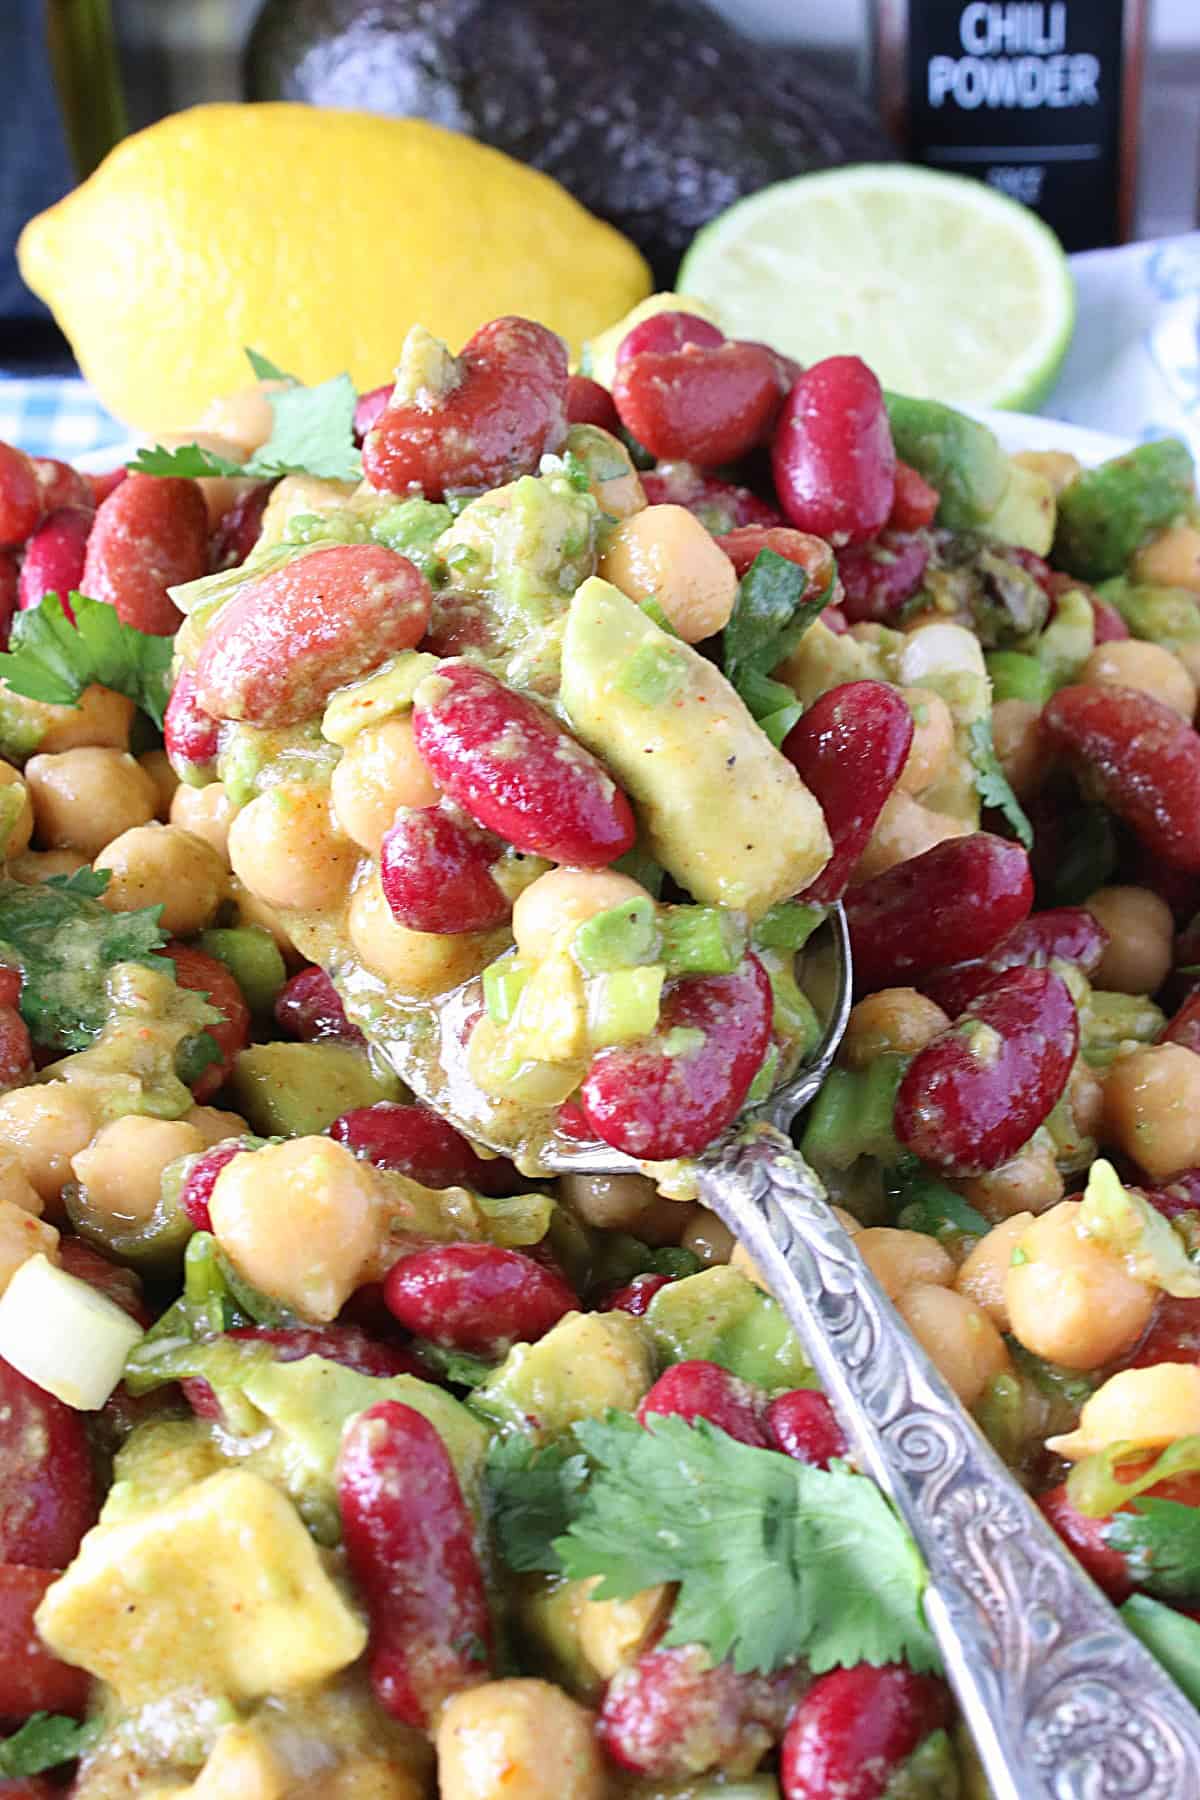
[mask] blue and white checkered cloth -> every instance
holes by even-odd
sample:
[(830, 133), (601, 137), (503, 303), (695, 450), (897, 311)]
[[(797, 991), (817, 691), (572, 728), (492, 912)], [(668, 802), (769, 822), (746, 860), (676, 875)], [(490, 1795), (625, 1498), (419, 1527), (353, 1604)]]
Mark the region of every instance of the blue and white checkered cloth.
[(16, 444), (31, 454), (73, 462), (109, 447), (127, 444), (131, 433), (102, 407), (82, 378), (44, 377), (9, 378), (0, 371), (0, 441)]

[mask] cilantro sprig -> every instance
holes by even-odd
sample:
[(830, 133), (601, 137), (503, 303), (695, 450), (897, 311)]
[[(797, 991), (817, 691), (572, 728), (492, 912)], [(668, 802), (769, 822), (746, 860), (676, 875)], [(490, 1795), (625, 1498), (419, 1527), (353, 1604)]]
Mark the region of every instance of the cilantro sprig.
[(995, 750), (990, 719), (979, 719), (970, 725), (968, 752), (974, 773), (975, 783), (983, 805), (999, 810), (1008, 821), (1020, 843), (1028, 850), (1033, 845), (1033, 828), (1005, 775)]
[(12, 691), (47, 704), (76, 705), (86, 688), (96, 682), (129, 698), (161, 728), (169, 695), (173, 640), (169, 637), (147, 633), (121, 621), (114, 607), (72, 590), (66, 608), (57, 593), (49, 593), (34, 607), (18, 613), (13, 623), (9, 650), (0, 654), (0, 677)]
[(722, 641), (723, 671), (751, 713), (774, 743), (779, 744), (803, 711), (789, 687), (770, 679), (770, 672), (789, 654), (829, 601), (829, 590), (809, 596), (809, 575), (804, 568), (768, 548), (759, 552), (741, 582)]
[(97, 1722), (81, 1722), (68, 1716), (37, 1712), (30, 1716), (16, 1732), (0, 1741), (0, 1779), (18, 1779), (34, 1776), (76, 1759), (98, 1738), (100, 1728)]
[(1102, 1531), (1106, 1544), (1125, 1555), (1132, 1576), (1148, 1593), (1167, 1600), (1194, 1600), (1200, 1593), (1200, 1509), (1178, 1501), (1147, 1497), (1135, 1500), (1131, 1511), (1116, 1513)]

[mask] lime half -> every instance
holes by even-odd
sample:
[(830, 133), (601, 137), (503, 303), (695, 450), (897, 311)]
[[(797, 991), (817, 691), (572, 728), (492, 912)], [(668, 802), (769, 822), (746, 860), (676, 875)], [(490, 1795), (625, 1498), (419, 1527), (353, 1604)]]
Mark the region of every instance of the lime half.
[(853, 165), (777, 183), (729, 208), (700, 231), (681, 263), (677, 288), (712, 305), (727, 333), (762, 340), (808, 364), (835, 353), (858, 353), (887, 387), (948, 402), (1011, 408), (1032, 408), (1051, 386), (1069, 342), (1075, 315), (1074, 287), (1063, 249), (1051, 230), (1024, 206), (977, 181), (910, 165)]

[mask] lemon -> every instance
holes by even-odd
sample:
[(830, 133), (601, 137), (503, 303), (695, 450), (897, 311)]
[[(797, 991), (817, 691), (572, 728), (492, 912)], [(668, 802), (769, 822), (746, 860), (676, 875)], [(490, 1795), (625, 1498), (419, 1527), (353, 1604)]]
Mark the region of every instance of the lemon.
[(243, 346), (250, 345), (307, 383), (348, 371), (361, 390), (387, 380), (408, 327), (418, 321), (456, 348), (482, 323), (505, 312), (531, 316), (564, 335), (574, 352), (651, 290), (649, 271), (637, 250), (614, 229), (594, 218), (552, 179), (466, 137), (419, 120), (275, 103), (203, 106), (171, 116), (120, 143), (83, 185), (27, 225), (19, 243), (20, 272), (51, 308), (96, 392), (115, 414), (143, 431), (187, 429), (211, 399), (247, 383)]

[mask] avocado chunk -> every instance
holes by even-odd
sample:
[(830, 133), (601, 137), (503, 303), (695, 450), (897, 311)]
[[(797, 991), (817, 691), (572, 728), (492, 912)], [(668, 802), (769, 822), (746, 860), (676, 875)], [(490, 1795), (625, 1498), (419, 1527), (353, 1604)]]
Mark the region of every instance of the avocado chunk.
[(198, 937), (199, 947), (225, 965), (237, 981), (252, 1012), (258, 1017), (270, 1013), (277, 995), (287, 978), (287, 971), (281, 954), (272, 936), (261, 926), (207, 928)]
[(941, 497), (937, 522), (953, 529), (968, 529), (982, 525), (999, 507), (1009, 484), (1011, 466), (994, 434), (986, 426), (937, 401), (889, 393), (884, 396), (897, 455), (937, 488)]
[(1168, 438), (1142, 445), (1081, 474), (1058, 496), (1058, 526), (1052, 552), (1056, 564), (1089, 583), (1119, 575), (1146, 538), (1195, 506), (1195, 472), (1192, 457), (1182, 442)]
[(1086, 594), (1079, 590), (1070, 590), (1058, 597), (1054, 618), (1032, 641), (1030, 647), (1054, 689), (1076, 680), (1095, 646), (1095, 611)]
[(68, 1570), (47, 1591), (35, 1619), (41, 1636), (57, 1655), (110, 1684), (123, 1704), (134, 1706), (178, 1688), (194, 1687), (242, 1703), (316, 1684), (356, 1660), (366, 1646), (366, 1626), (327, 1574), (314, 1543), (290, 1501), (259, 1474), (229, 1468), (182, 1489), (163, 1505), (122, 1523), (99, 1525), (88, 1533)]
[(663, 1287), (653, 1298), (644, 1319), (660, 1361), (666, 1364), (695, 1360), (713, 1361), (739, 1377), (775, 1391), (816, 1385), (814, 1375), (778, 1303), (729, 1265), (718, 1265)]
[(998, 506), (982, 524), (981, 529), (986, 536), (1001, 543), (1023, 547), (1042, 557), (1048, 556), (1054, 539), (1056, 520), (1056, 500), (1054, 488), (1047, 477), (1010, 460), (1008, 484)]
[(1200, 638), (1200, 604), (1194, 591), (1186, 588), (1132, 583), (1122, 576), (1104, 582), (1098, 592), (1116, 607), (1134, 637), (1155, 643), (1173, 652)]
[(99, 1518), (103, 1525), (116, 1524), (163, 1505), (182, 1490), (218, 1472), (227, 1465), (206, 1422), (194, 1417), (155, 1419), (134, 1428), (114, 1459), (113, 1481)]
[(542, 1443), (561, 1435), (582, 1419), (602, 1418), (608, 1410), (633, 1411), (654, 1380), (655, 1370), (652, 1344), (641, 1321), (616, 1310), (608, 1313), (569, 1313), (535, 1344), (516, 1344), (492, 1376), (472, 1392), (466, 1405), (498, 1428), (523, 1431)]
[(399, 1078), (376, 1067), (365, 1052), (340, 1044), (325, 1042), (305, 1043), (280, 1041), (252, 1045), (238, 1055), (228, 1083), (239, 1111), (257, 1135), (294, 1137), (321, 1134), (343, 1111), (405, 1097)]
[(821, 809), (794, 769), (760, 729), (723, 675), (692, 647), (665, 633), (616, 587), (594, 576), (582, 584), (572, 600), (563, 644), (561, 702), (576, 733), (603, 761), (636, 800), (647, 850), (697, 901), (744, 910), (754, 919), (807, 886), (829, 859), (830, 841)]

